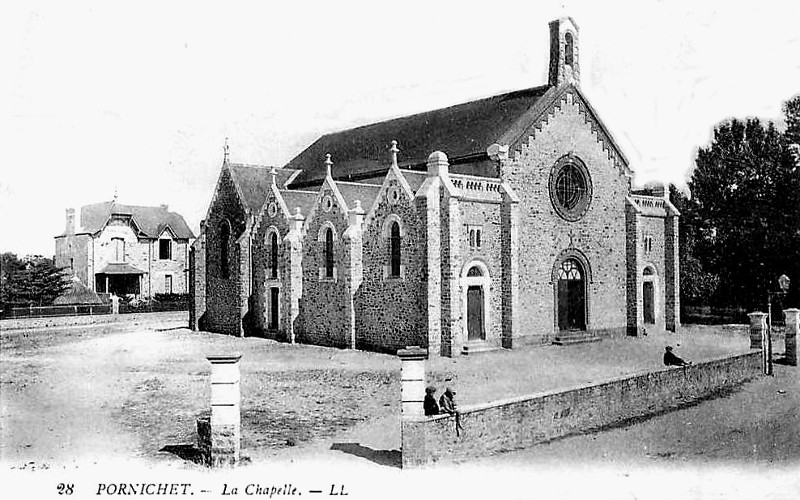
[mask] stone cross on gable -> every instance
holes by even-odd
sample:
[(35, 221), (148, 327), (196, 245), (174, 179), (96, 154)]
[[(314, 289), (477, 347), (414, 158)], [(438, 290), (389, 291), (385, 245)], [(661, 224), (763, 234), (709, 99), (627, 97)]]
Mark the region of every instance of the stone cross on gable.
[(327, 169), (327, 175), (328, 177), (332, 177), (332, 172), (331, 170), (333, 163), (331, 159), (331, 154), (327, 152), (325, 162)]
[(392, 140), (391, 142), (391, 146), (390, 150), (392, 154), (392, 165), (396, 167), (397, 166), (398, 166), (397, 156), (400, 150), (399, 150), (397, 146), (398, 142), (396, 140)]
[(272, 185), (275, 186), (276, 184), (276, 178), (277, 172), (274, 166), (273, 166), (270, 173), (272, 177)]

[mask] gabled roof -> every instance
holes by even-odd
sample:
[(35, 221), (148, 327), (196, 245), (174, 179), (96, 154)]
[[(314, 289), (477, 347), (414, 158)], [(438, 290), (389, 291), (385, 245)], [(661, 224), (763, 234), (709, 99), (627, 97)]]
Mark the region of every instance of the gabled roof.
[(177, 213), (168, 211), (166, 206), (153, 207), (149, 206), (122, 205), (112, 201), (107, 201), (81, 207), (80, 217), (81, 229), (76, 229), (76, 233), (86, 233), (93, 234), (103, 229), (110, 218), (114, 214), (131, 216), (132, 220), (144, 236), (157, 239), (165, 228), (169, 226), (176, 238), (185, 239), (194, 238), (194, 235), (181, 215)]
[[(271, 172), (271, 167), (266, 166), (229, 163), (227, 165), (231, 173), (232, 178), (243, 198), (243, 202), (247, 205), (248, 210), (253, 214), (258, 213), (266, 198), (272, 181)], [(276, 183), (279, 187), (284, 185), (287, 181), (296, 171), (292, 169), (283, 168), (281, 169), (276, 169)]]
[(303, 170), (292, 183), (302, 185), (321, 182), (326, 174), (325, 158), (326, 152), (332, 154), (334, 179), (375, 170), (387, 170), (390, 159), (389, 147), (392, 140), (397, 140), (401, 149), (400, 166), (424, 163), (431, 151), (442, 150), (452, 159), (485, 153), (487, 147), (496, 142), (501, 135), (524, 115), (551, 87), (542, 86), (507, 93), (445, 108), (390, 120), (322, 136), (310, 146), (287, 164), (288, 168)]
[(381, 189), (381, 185), (343, 182), (335, 182), (338, 188), (347, 205), (347, 209), (351, 210), (355, 208), (357, 199), (361, 202), (361, 206), (364, 210), (368, 210), (373, 204)]
[(290, 190), (281, 190), (280, 193), (283, 198), (290, 215), (294, 215), (296, 207), (299, 207), (303, 216), (307, 217), (312, 208), (315, 203), (318, 196), (317, 192), (310, 191)]

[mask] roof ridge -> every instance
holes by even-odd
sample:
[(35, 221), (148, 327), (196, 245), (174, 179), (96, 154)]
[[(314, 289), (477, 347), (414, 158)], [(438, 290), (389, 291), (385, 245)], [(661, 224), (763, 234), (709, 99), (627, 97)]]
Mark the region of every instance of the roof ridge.
[(431, 113), (435, 113), (461, 106), (472, 104), (478, 102), (497, 98), (530, 91), (549, 88), (552, 85), (545, 84), (543, 85), (509, 91), (461, 102), (447, 106), (431, 109), (415, 113), (402, 115), (393, 117), (346, 129), (330, 132), (322, 135), (317, 140), (330, 136), (349, 132), (377, 125), (407, 118), (417, 117), (423, 115)]
[(334, 181), (335, 182), (340, 185), (362, 186), (372, 187), (376, 187), (380, 188), (380, 185), (366, 183), (362, 183), (347, 181), (337, 181), (335, 178)]

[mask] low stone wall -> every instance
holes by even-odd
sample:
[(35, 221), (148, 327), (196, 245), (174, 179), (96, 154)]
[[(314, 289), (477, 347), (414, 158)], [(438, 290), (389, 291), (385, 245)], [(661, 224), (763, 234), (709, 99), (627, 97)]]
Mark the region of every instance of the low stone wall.
[(633, 418), (654, 414), (703, 397), (722, 389), (738, 385), (761, 374), (761, 350), (745, 354), (702, 362), (686, 367), (673, 367), (616, 378), (602, 383), (588, 384), (565, 390), (540, 393), (478, 405), (460, 408), (458, 420), (448, 415), (402, 420), (402, 467), (414, 467), (445, 458), (449, 460), (484, 456), (494, 453), (522, 448), (564, 436), (619, 423)]

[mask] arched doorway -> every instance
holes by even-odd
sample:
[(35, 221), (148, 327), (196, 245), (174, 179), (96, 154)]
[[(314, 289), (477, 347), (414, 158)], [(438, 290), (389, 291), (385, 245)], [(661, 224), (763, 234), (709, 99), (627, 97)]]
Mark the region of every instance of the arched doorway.
[(577, 259), (570, 258), (563, 261), (558, 269), (557, 288), (557, 303), (558, 325), (559, 330), (586, 330), (586, 280), (584, 268)]
[(643, 287), (642, 291), (643, 301), (643, 319), (645, 324), (655, 324), (656, 320), (655, 280), (655, 274), (652, 267), (646, 267), (643, 272)]
[(464, 324), (465, 341), (470, 342), (482, 341), (486, 340), (487, 324), (489, 281), (488, 269), (482, 262), (473, 262), (463, 268), (461, 281), (466, 320)]

